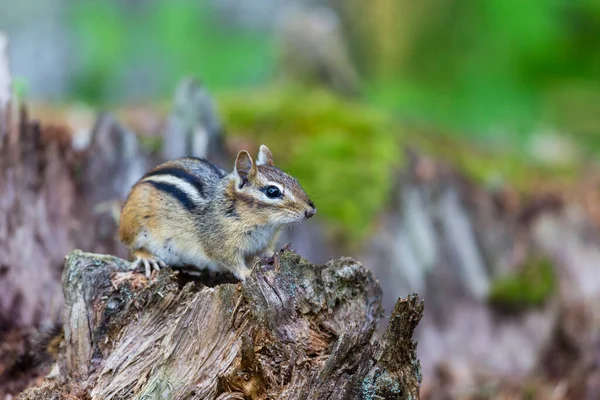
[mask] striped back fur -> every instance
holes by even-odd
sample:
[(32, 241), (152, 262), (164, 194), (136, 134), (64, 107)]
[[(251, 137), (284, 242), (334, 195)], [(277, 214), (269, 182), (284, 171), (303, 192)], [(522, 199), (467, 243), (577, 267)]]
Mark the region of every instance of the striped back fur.
[(175, 198), (183, 207), (192, 212), (210, 201), (216, 188), (219, 183), (227, 174), (224, 170), (204, 159), (188, 157), (167, 162), (162, 164), (150, 171), (140, 179), (139, 183), (147, 183), (152, 185), (158, 190), (163, 192)]

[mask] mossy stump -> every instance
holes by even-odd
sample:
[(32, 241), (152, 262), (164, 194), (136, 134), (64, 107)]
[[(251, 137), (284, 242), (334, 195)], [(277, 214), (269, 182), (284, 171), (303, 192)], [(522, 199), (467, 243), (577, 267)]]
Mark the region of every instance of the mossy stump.
[(323, 265), (312, 265), (292, 251), (282, 250), (272, 267), (257, 266), (248, 281), (210, 287), (194, 282), (184, 282), (173, 269), (163, 269), (149, 282), (141, 273), (130, 271), (129, 263), (118, 258), (74, 251), (67, 256), (63, 277), (63, 288), (66, 300), (64, 312), (64, 338), (58, 358), (58, 377), (21, 393), (21, 399), (244, 399), (418, 399), (421, 376), (412, 335), (422, 315), (424, 305), (414, 296), (399, 300), (391, 316), (389, 325), (381, 340), (374, 340), (373, 335), (381, 313), (381, 288), (371, 273), (355, 260), (345, 257)]

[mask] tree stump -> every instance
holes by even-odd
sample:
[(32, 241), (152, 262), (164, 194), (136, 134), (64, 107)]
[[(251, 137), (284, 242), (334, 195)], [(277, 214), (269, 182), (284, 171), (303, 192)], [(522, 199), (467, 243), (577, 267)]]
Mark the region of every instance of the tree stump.
[(313, 265), (288, 249), (280, 251), (272, 267), (257, 264), (252, 275), (244, 282), (220, 284), (212, 287), (185, 278), (183, 273), (169, 268), (161, 270), (149, 282), (142, 273), (132, 271), (128, 262), (115, 257), (86, 253), (77, 250), (67, 256), (63, 276), (63, 287), (66, 303), (63, 311), (64, 335), (58, 359), (58, 378), (46, 380), (40, 387), (27, 389), (19, 399), (258, 399), (418, 399), (421, 376), (412, 335), (422, 315), (424, 305), (414, 295), (398, 301), (391, 315), (388, 328), (380, 340), (374, 340), (373, 335), (382, 312), (380, 286), (371, 273), (358, 262), (350, 258), (341, 258), (322, 265)]

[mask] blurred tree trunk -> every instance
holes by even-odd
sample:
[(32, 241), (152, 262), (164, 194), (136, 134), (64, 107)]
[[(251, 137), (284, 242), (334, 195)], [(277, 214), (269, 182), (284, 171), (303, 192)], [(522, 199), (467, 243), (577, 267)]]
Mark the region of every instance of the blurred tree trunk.
[(0, 324), (5, 331), (13, 327), (28, 327), (48, 317), (52, 319), (57, 315), (61, 297), (59, 279), (64, 256), (74, 245), (71, 233), (74, 226), (73, 209), (75, 197), (75, 186), (70, 167), (69, 155), (61, 130), (42, 129), (38, 123), (30, 120), (24, 107), (17, 115), (13, 112), (8, 62), (5, 56), (6, 39), (0, 35), (0, 238)]

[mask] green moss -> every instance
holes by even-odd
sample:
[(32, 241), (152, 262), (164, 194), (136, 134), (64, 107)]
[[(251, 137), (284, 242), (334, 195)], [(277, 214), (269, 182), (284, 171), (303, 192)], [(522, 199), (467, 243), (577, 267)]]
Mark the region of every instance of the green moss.
[(490, 303), (503, 309), (514, 310), (520, 310), (532, 307), (538, 307), (544, 305), (546, 301), (550, 298), (555, 291), (556, 287), (556, 278), (554, 269), (552, 264), (548, 259), (541, 257), (533, 257), (526, 262), (519, 271), (513, 274), (497, 278), (492, 284), (489, 299)]
[(14, 78), (12, 83), (13, 89), (13, 94), (15, 98), (18, 102), (25, 102), (27, 99), (29, 90), (29, 86), (28, 81), (24, 79)]
[(256, 141), (268, 145), (274, 154), (276, 165), (297, 177), (317, 206), (319, 214), (330, 222), (337, 237), (350, 244), (358, 242), (367, 233), (375, 215), (384, 205), (391, 187), (391, 167), (400, 164), (402, 157), (397, 140), (398, 136), (388, 115), (339, 97), (322, 89), (307, 89), (280, 86), (258, 91), (219, 97), (218, 104), (229, 135), (249, 137)]
[(138, 135), (139, 142), (142, 148), (146, 151), (151, 154), (156, 154), (161, 150), (163, 143), (163, 138), (159, 136)]

